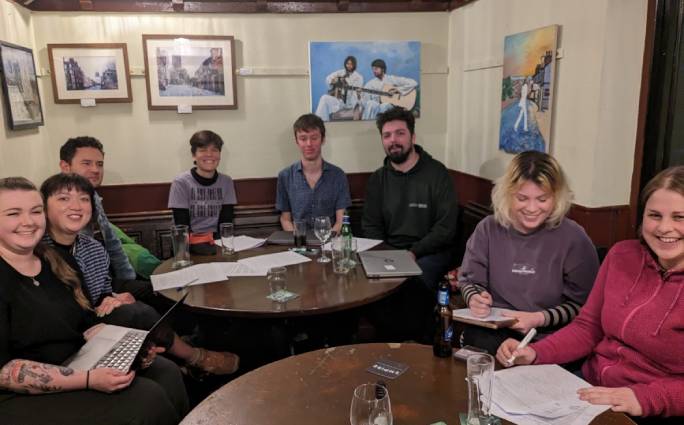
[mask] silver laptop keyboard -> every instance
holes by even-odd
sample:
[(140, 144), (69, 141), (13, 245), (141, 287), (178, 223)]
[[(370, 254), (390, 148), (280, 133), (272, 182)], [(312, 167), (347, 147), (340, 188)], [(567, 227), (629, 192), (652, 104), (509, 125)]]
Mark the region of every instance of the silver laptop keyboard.
[(133, 330), (129, 330), (119, 341), (116, 345), (95, 364), (94, 368), (114, 368), (126, 372), (129, 370), (145, 338), (147, 333), (143, 331)]

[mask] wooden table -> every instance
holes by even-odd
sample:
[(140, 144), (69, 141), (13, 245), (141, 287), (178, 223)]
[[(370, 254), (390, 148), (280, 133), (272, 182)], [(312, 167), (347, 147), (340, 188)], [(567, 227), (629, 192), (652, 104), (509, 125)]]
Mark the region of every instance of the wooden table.
[[(296, 299), (283, 303), (274, 302), (266, 298), (269, 293), (269, 286), (265, 277), (234, 277), (229, 280), (190, 287), (188, 297), (184, 303), (191, 309), (203, 313), (235, 317), (283, 318), (297, 316), (306, 316), (330, 313), (362, 306), (383, 298), (396, 291), (403, 282), (405, 278), (381, 279), (367, 279), (360, 263), (346, 275), (333, 274), (331, 262), (323, 264), (316, 262), (316, 257), (312, 257), (312, 261), (287, 267), (287, 289), (300, 295)], [(243, 258), (283, 251), (288, 247), (271, 245), (237, 253), (231, 257), (213, 256), (192, 256), (194, 264), (217, 261), (236, 261)], [(168, 259), (155, 269), (154, 275), (171, 271), (172, 259)], [(174, 301), (180, 298), (182, 292), (172, 289), (159, 292), (164, 296)]]
[[(259, 368), (225, 385), (202, 402), (182, 421), (181, 425), (220, 424), (241, 425), (322, 425), (349, 425), (349, 411), (353, 389), (358, 385), (383, 379), (388, 386), (395, 425), (427, 425), (439, 421), (452, 425), (459, 425), (458, 413), (467, 411), (467, 392), (465, 378), (465, 363), (451, 359), (434, 358), (431, 346), (412, 344), (377, 344), (346, 345), (345, 346), (319, 350), (287, 358)], [(403, 375), (394, 380), (385, 379), (364, 371), (380, 357), (408, 364), (409, 368)], [(625, 414), (607, 411), (593, 420), (592, 425), (635, 425)]]

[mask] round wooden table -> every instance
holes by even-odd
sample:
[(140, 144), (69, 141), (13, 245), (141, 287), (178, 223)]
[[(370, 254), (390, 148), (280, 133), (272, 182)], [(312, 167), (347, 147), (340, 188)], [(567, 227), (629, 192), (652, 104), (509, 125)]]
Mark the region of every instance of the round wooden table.
[[(241, 317), (278, 318), (324, 314), (359, 307), (383, 298), (396, 291), (403, 282), (405, 278), (379, 279), (367, 279), (360, 263), (346, 275), (334, 274), (331, 263), (318, 263), (315, 256), (312, 261), (287, 267), (287, 290), (299, 294), (298, 298), (282, 303), (275, 302), (265, 298), (270, 292), (266, 277), (235, 277), (225, 281), (193, 286), (188, 288), (189, 295), (184, 303), (191, 309), (199, 312), (224, 316)], [(288, 247), (271, 245), (237, 253), (229, 257), (217, 256), (192, 256), (194, 264), (219, 261), (236, 261), (243, 258), (283, 251)], [(165, 261), (155, 269), (154, 275), (171, 271), (172, 258)], [(159, 292), (164, 296), (174, 301), (179, 299), (182, 293), (174, 289)]]
[[(353, 389), (360, 384), (384, 380), (388, 386), (395, 425), (426, 425), (441, 421), (451, 425), (459, 425), (459, 412), (467, 412), (467, 391), (465, 379), (465, 362), (434, 357), (430, 346), (414, 344), (382, 344), (378, 343), (344, 346), (319, 350), (291, 357), (269, 364), (244, 375), (225, 385), (207, 398), (188, 414), (180, 425), (220, 424), (241, 425), (322, 425), (349, 425), (349, 411)], [(404, 363), (410, 367), (404, 374), (391, 381), (365, 371), (379, 359), (386, 359)], [(593, 420), (593, 425), (634, 425), (632, 421), (623, 414), (607, 411)]]

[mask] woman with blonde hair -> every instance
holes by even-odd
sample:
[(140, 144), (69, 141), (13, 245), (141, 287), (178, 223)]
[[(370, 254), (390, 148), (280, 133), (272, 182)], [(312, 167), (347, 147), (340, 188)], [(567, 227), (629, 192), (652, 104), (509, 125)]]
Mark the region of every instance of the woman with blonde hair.
[(536, 328), (541, 337), (570, 322), (577, 314), (589, 293), (598, 269), (599, 263), (595, 248), (582, 227), (565, 216), (571, 205), (572, 195), (565, 176), (558, 162), (548, 154), (534, 151), (521, 152), (513, 158), (504, 175), (497, 181), (492, 193), (494, 215), (482, 219), (467, 242), (465, 255), (459, 271), (458, 285), (472, 314), (478, 317), (488, 317), (492, 307), (505, 308), (507, 315), (518, 320), (509, 328), (494, 330), (473, 326), (464, 329), (461, 344), (482, 347), (492, 354), (507, 337), (519, 339), (532, 328)]
[(579, 398), (593, 404), (610, 405), (613, 410), (640, 417), (636, 422), (663, 425), (684, 423), (684, 166), (677, 166), (662, 171), (649, 182), (642, 192), (641, 201), (644, 208), (638, 240), (621, 241), (612, 247), (601, 266), (596, 282), (582, 311), (570, 325), (545, 339), (520, 350), (516, 350), (517, 344), (515, 340), (506, 340), (497, 351), (497, 359), (503, 363), (512, 355), (516, 355), (515, 364), (531, 364), (566, 363), (587, 357), (582, 367), (582, 375), (593, 387), (578, 390)]
[(46, 226), (43, 199), (33, 184), (22, 177), (0, 178), (0, 421), (4, 424), (121, 424), (169, 425), (178, 423), (188, 410), (188, 399), (178, 366), (168, 360), (154, 357), (156, 349), (152, 349), (144, 361), (144, 370), (126, 373), (112, 368), (81, 370), (60, 366), (83, 345), (85, 341), (99, 330), (95, 323), (95, 317), (75, 271), (51, 248), (40, 243)]

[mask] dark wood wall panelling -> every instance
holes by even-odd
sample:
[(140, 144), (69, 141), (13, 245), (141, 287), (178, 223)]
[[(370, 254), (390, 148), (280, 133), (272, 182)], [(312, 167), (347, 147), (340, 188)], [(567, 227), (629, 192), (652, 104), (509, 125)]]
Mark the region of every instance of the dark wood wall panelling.
[[(150, 249), (156, 255), (163, 258), (170, 256), (171, 248), (168, 237), (169, 227), (172, 220), (167, 204), (170, 183), (150, 183), (102, 186), (98, 191), (104, 198), (104, 206), (112, 222), (120, 226), (125, 232)], [(237, 197), (240, 203), (235, 209), (235, 221), (238, 232), (257, 237), (265, 237), (279, 228), (278, 214), (274, 205), (276, 186), (276, 178), (235, 179)], [(628, 205), (590, 208), (574, 204), (569, 216), (582, 225), (597, 246), (607, 248), (617, 241), (634, 237), (630, 225), (630, 210)], [(461, 210), (461, 241), (462, 245), (480, 220), (491, 213), (490, 202), (492, 182), (484, 178), (452, 170), (451, 175), (457, 188)], [(350, 173), (348, 177), (353, 204), (350, 210), (353, 231), (358, 234), (366, 184), (370, 173)]]
[(306, 1), (266, 0), (186, 0), (175, 4), (170, 0), (36, 0), (32, 1), (22, 0), (13, 0), (18, 4), (23, 5), (33, 11), (57, 11), (122, 12), (143, 13), (147, 12), (194, 13), (368, 13), (449, 11), (460, 7), (475, 0), (378, 0), (373, 1), (341, 0), (314, 0)]

